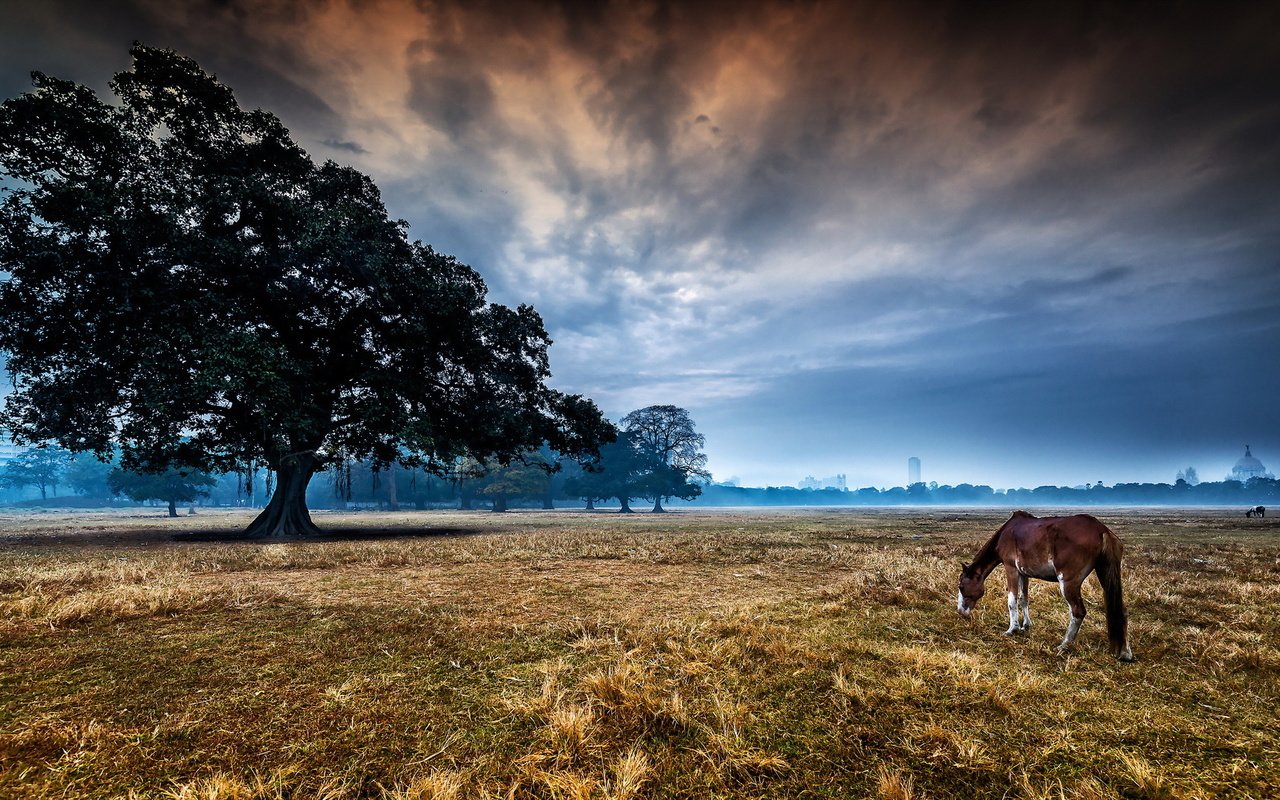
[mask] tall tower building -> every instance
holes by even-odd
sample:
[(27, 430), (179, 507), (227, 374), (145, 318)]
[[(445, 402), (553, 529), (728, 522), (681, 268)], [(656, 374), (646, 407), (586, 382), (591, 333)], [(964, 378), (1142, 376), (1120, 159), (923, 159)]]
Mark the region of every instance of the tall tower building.
[(907, 464), (908, 466), (908, 485), (921, 482), (921, 460), (917, 457), (909, 457)]

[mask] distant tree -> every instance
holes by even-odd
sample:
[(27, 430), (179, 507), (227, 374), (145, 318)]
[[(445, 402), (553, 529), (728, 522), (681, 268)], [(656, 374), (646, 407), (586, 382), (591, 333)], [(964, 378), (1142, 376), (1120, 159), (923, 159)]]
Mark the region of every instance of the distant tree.
[(594, 501), (618, 498), (620, 505), (619, 513), (634, 513), (629, 504), (632, 498), (645, 496), (644, 478), (652, 466), (652, 460), (641, 447), (635, 434), (624, 431), (619, 433), (615, 441), (600, 448), (599, 457), (584, 463), (582, 473), (566, 482), (566, 493), (586, 500), (588, 509), (594, 508)]
[(536, 452), (527, 456), (525, 460), (518, 460), (504, 466), (500, 465), (494, 466), (480, 483), (479, 493), (491, 499), (494, 512), (507, 512), (509, 500), (518, 497), (539, 497), (544, 491), (549, 468)]
[(678, 467), (661, 463), (652, 463), (647, 468), (640, 483), (642, 489), (641, 496), (654, 499), (653, 513), (664, 513), (662, 501), (673, 497), (685, 500), (693, 500), (703, 493), (703, 485), (699, 482), (689, 479), (688, 472)]
[(167, 502), (168, 517), (177, 517), (176, 503), (188, 503), (209, 494), (209, 490), (217, 484), (217, 480), (208, 474), (195, 470), (172, 468), (162, 471), (136, 472), (115, 468), (110, 471), (107, 478), (109, 487), (114, 494), (122, 494), (138, 502), (157, 500)]
[(42, 499), (46, 499), (51, 491), (56, 498), (58, 485), (69, 459), (69, 454), (61, 448), (51, 446), (27, 448), (18, 457), (8, 462), (0, 474), (0, 484), (10, 488), (21, 489), (27, 486), (38, 487)]
[(65, 470), (63, 480), (76, 494), (87, 497), (106, 498), (112, 494), (107, 478), (114, 467), (114, 459), (103, 461), (90, 454), (81, 454), (72, 458)]
[(548, 337), (538, 314), (528, 305), (513, 309), (486, 302), (486, 285), (472, 268), (407, 237), (405, 224), (389, 218), (376, 185), (365, 175), (332, 162), (316, 165), (272, 113), (240, 108), (231, 91), (192, 61), (168, 51), (135, 45), (133, 67), (110, 83), (117, 102), (103, 102), (87, 87), (34, 72), (35, 90), (0, 105), (0, 176), (13, 179), (0, 209), (0, 270), (11, 276), (0, 287), (0, 344), (17, 387), (7, 398), (0, 420), (22, 442), (53, 440), (75, 452), (120, 450), (122, 468), (136, 472), (156, 463), (224, 473), (264, 464), (275, 475), (275, 492), (246, 533), (255, 536), (316, 533), (305, 502), (311, 476), (341, 456), (444, 472), (457, 455), (501, 463), (545, 442), (571, 457), (589, 456), (614, 433), (590, 400), (549, 389)]
[(663, 513), (662, 500), (672, 497), (692, 499), (701, 494), (701, 487), (693, 482), (694, 478), (709, 479), (710, 475), (705, 468), (707, 457), (702, 451), (706, 438), (695, 430), (694, 423), (687, 410), (671, 405), (653, 405), (631, 412), (621, 420), (620, 428), (632, 435), (640, 452), (647, 458), (649, 465), (641, 482), (642, 496), (654, 499), (655, 504), (652, 510), (656, 513)]

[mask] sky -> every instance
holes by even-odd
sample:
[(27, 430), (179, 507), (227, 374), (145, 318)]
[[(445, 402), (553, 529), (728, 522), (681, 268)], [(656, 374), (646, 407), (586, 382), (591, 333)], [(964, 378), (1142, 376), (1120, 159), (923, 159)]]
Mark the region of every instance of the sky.
[(613, 420), (645, 404), (685, 406), (706, 438), (709, 470), (747, 485), (793, 485), (806, 475), (846, 474), (850, 486), (905, 484), (908, 456), (921, 457), (924, 481), (1012, 486), (1161, 481), (1192, 465), (1204, 480), (1222, 479), (1248, 444), (1273, 473), (1280, 470), (1280, 3), (1115, 3), (809, 2), (641, 3), (238, 0), (0, 3), (0, 97), (25, 92), (33, 68), (106, 91), (109, 76), (128, 67), (131, 41), (179, 50), (234, 89), (242, 104), (273, 110), (314, 157), (347, 163), (374, 177), (393, 216), (409, 221), (412, 235), (476, 267), (500, 303), (532, 302), (550, 329), (555, 387), (592, 396)]

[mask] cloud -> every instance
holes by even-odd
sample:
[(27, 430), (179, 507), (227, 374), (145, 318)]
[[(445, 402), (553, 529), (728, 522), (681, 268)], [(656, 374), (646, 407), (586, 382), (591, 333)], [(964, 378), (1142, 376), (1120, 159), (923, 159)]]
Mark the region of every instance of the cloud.
[[(1212, 358), (1197, 374), (1204, 385), (1225, 386), (1248, 365), (1280, 356), (1275, 339), (1229, 320), (1252, 319), (1280, 293), (1280, 103), (1277, 96), (1279, 10), (1262, 3), (1184, 4), (1162, 9), (1105, 3), (1023, 4), (754, 2), (732, 3), (266, 2), (175, 4), (138, 0), (114, 17), (23, 11), (20, 55), (0, 59), (12, 84), (14, 59), (76, 66), (80, 50), (93, 56), (74, 78), (123, 66), (123, 34), (181, 48), (221, 76), (246, 100), (277, 110), (302, 141), (316, 141), (375, 176), (394, 215), (410, 219), (413, 234), (477, 266), (502, 302), (534, 301), (558, 342), (551, 353), (559, 383), (622, 413), (648, 401), (685, 404), (717, 426), (723, 452), (746, 461), (745, 430), (830, 427), (846, 451), (874, 439), (875, 430), (840, 423), (859, 404), (883, 410), (892, 425), (954, 440), (982, 404), (1024, 424), (1018, 437), (1087, 409), (1149, 433), (1153, 419), (1174, 422), (1192, 438), (1234, 435), (1229, 424), (1187, 418), (1209, 396), (1181, 378), (1180, 358)], [(1062, 375), (1104, 377), (1124, 390), (1096, 396), (1053, 388)], [(1033, 407), (989, 396), (990, 385), (1014, 385), (1033, 393)], [(779, 424), (782, 407), (806, 421)], [(1191, 349), (1187, 335), (1214, 345)], [(1250, 422), (1266, 424), (1252, 404)]]
[(356, 142), (328, 138), (320, 141), (320, 144), (333, 149), (341, 150), (359, 155), (366, 155), (370, 152)]

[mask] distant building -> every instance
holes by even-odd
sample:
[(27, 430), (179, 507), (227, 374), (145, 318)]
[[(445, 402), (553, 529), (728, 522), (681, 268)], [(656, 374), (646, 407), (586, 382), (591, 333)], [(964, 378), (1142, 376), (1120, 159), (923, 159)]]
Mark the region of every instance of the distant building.
[(17, 458), (22, 449), (12, 442), (9, 430), (0, 428), (0, 469), (5, 464), (10, 461)]
[(807, 476), (799, 482), (798, 488), (811, 490), (832, 489), (847, 491), (847, 479), (845, 474), (837, 474), (835, 476), (819, 479), (811, 475)]
[(917, 457), (910, 457), (907, 462), (908, 466), (908, 485), (916, 484), (921, 482), (921, 460)]
[(1252, 456), (1250, 448), (1247, 444), (1245, 455), (1240, 459), (1236, 463), (1227, 479), (1245, 482), (1252, 478), (1259, 477), (1273, 479), (1274, 475), (1268, 472), (1260, 460)]
[(1178, 472), (1175, 478), (1175, 483), (1178, 481), (1183, 481), (1189, 485), (1197, 485), (1200, 483), (1196, 469), (1193, 467), (1188, 467), (1184, 470)]

